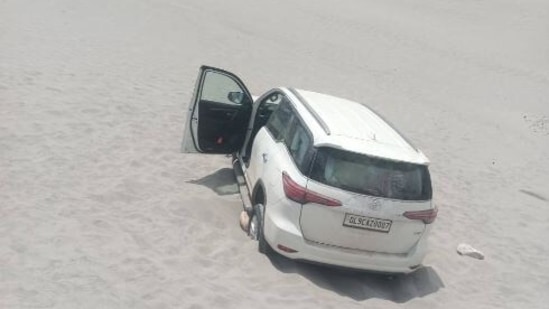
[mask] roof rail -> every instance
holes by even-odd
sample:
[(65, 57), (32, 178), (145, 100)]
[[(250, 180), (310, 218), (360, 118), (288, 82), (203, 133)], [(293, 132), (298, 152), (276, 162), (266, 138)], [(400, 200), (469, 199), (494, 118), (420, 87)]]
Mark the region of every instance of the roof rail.
[(311, 114), (322, 128), (325, 132), (327, 135), (331, 135), (331, 131), (327, 125), (323, 120), (316, 112), (308, 103), (305, 98), (302, 97), (296, 89), (292, 88), (288, 88), (288, 89), (294, 96), (298, 98), (298, 99)]

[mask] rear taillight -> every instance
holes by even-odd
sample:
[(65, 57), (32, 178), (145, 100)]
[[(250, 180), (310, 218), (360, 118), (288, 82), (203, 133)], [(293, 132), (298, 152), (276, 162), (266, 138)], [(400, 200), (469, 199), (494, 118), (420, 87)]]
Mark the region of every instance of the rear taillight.
[(432, 209), (417, 211), (409, 211), (404, 213), (403, 215), (407, 218), (413, 220), (420, 220), (424, 222), (425, 224), (429, 224), (434, 222), (437, 216), (438, 210), (438, 208), (434, 208)]
[(292, 200), (301, 204), (311, 203), (315, 203), (323, 205), (335, 207), (336, 206), (341, 206), (342, 204), (339, 200), (327, 197), (317, 193), (309, 190), (301, 186), (291, 179), (289, 175), (285, 172), (283, 172), (282, 175), (283, 186), (286, 197)]

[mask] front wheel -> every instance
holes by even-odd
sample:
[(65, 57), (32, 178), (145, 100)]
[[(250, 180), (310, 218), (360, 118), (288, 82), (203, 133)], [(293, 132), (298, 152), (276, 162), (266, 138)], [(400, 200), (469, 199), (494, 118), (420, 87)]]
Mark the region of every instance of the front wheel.
[(268, 255), (272, 253), (273, 251), (269, 244), (267, 242), (264, 237), (264, 228), (263, 228), (265, 208), (263, 204), (256, 204), (253, 208), (253, 213), (250, 220), (249, 229), (249, 234), (251, 238), (258, 241), (258, 252)]

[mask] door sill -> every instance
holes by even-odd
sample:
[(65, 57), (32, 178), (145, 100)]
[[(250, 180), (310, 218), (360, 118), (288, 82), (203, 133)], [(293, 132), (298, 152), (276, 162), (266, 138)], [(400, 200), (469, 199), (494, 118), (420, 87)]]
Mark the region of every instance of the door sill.
[(243, 204), (243, 208), (247, 213), (251, 214), (253, 207), (251, 200), (251, 195), (248, 188), (242, 167), (238, 159), (233, 162), (233, 169)]

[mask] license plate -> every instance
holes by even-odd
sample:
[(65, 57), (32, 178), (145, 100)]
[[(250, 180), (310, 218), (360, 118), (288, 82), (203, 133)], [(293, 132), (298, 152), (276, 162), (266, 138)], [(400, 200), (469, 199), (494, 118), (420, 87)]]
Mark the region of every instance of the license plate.
[(376, 218), (355, 215), (346, 213), (343, 224), (345, 226), (356, 228), (358, 228), (375, 231), (387, 233), (389, 232), (392, 224), (391, 220), (380, 219)]

